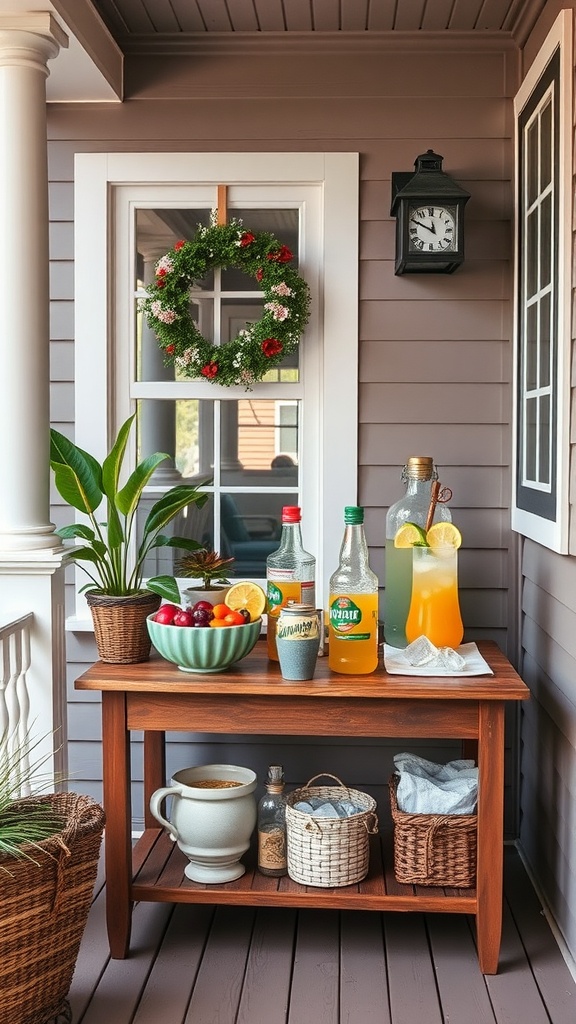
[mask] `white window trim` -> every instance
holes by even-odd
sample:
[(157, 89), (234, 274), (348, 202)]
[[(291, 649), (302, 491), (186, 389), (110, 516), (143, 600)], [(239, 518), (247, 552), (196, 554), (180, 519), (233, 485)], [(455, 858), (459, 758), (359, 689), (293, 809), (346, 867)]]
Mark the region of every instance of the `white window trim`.
[[(325, 343), (314, 347), (320, 358), (304, 379), (304, 388), (320, 381), (320, 404), (303, 401), (307, 422), (300, 425), (304, 443), (313, 445), (318, 454), (318, 472), (302, 479), (303, 541), (317, 557), (317, 597), (320, 604), (327, 578), (336, 563), (341, 540), (343, 507), (357, 501), (358, 396), (358, 272), (359, 158), (357, 153), (275, 153), (265, 154), (107, 153), (75, 155), (75, 343), (76, 347), (75, 440), (81, 446), (103, 459), (119, 425), (135, 407), (134, 395), (115, 394), (116, 376), (113, 354), (113, 323), (114, 283), (110, 265), (114, 186), (157, 184), (161, 186), (204, 182), (211, 197), (218, 182), (310, 185), (321, 188), (320, 249), (317, 266), (307, 264), (306, 252), (299, 270), (312, 287), (313, 307), (307, 333), (320, 331)], [(68, 629), (92, 628), (84, 597), (78, 593), (75, 619), (67, 621)], [(205, 397), (217, 398), (218, 387), (204, 382)], [(238, 389), (238, 397), (246, 396), (242, 388), (225, 390), (229, 396)], [(145, 397), (146, 384), (141, 384), (137, 397)], [(79, 570), (78, 586), (85, 584), (85, 575)], [(266, 397), (266, 385), (262, 385), (261, 397)], [(292, 397), (287, 384), (285, 398)]]
[[(556, 19), (514, 100), (515, 126), (555, 51), (559, 48), (560, 60), (559, 107), (559, 177), (558, 270), (557, 329), (558, 333), (556, 385), (557, 444), (556, 459), (556, 520), (546, 519), (516, 506), (519, 455), (518, 418), (520, 322), (518, 303), (519, 281), (518, 241), (520, 226), (520, 202), (518, 174), (515, 181), (515, 222), (514, 327), (514, 370), (513, 393), (514, 406), (513, 431), (513, 477), (511, 526), (513, 530), (559, 553), (568, 553), (569, 530), (570, 389), (572, 224), (572, 145), (573, 11), (564, 10)], [(515, 146), (515, 168), (519, 166), (521, 140), (516, 129)]]

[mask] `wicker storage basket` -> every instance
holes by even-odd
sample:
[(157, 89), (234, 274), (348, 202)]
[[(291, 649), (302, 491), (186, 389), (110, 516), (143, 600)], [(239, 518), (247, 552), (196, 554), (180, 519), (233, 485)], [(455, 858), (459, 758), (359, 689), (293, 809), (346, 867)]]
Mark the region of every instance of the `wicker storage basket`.
[(415, 814), (403, 812), (398, 808), (396, 796), (398, 776), (394, 773), (389, 784), (392, 818), (394, 826), (394, 867), (396, 880), (400, 883), (464, 888), (474, 886), (476, 871), (477, 832), (477, 815), (463, 815)]
[(151, 648), (151, 641), (147, 627), (146, 618), (160, 607), (161, 600), (160, 596), (147, 590), (131, 596), (117, 597), (101, 594), (96, 591), (89, 591), (86, 595), (87, 602), (91, 610), (94, 625), (95, 639), (99, 657), (103, 662), (115, 664), (129, 664), (138, 663), (148, 660)]
[[(87, 796), (69, 792), (36, 798), (42, 802), (49, 802), (54, 813), (66, 821), (60, 833), (40, 843), (31, 851), (36, 863), (0, 854), (0, 1021), (4, 1024), (45, 1024), (61, 1014), (70, 1019), (67, 998), (93, 894), (104, 822), (104, 813), (100, 805)], [(24, 809), (27, 800), (18, 802)]]
[[(288, 874), (293, 880), (306, 885), (331, 888), (349, 885), (361, 881), (368, 874), (369, 858), (369, 835), (378, 832), (378, 821), (376, 813), (376, 801), (367, 794), (347, 787), (335, 776), (324, 773), (311, 778), (306, 786), (287, 795), (286, 817), (287, 829), (287, 854)], [(347, 799), (362, 810), (346, 818), (330, 818), (318, 817), (295, 809), (294, 804), (312, 797), (321, 797), (326, 800)], [(311, 786), (314, 781), (324, 777), (335, 780), (339, 786)]]

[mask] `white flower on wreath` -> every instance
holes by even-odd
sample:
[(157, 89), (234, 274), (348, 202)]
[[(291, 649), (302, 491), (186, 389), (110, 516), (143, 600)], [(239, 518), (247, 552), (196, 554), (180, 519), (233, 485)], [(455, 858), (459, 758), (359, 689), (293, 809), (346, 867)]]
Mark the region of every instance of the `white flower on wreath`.
[(272, 313), (274, 319), (278, 321), (285, 321), (290, 315), (289, 309), (278, 302), (274, 301), (273, 302), (265, 303), (264, 308)]
[(175, 361), (179, 367), (183, 368), (193, 362), (197, 357), (198, 353), (196, 348), (190, 347), (183, 352)]
[(294, 293), (292, 291), (284, 281), (280, 283), (272, 286), (270, 290), (274, 293), (280, 296), (290, 296)]
[(168, 324), (172, 324), (179, 317), (174, 310), (164, 310), (161, 304), (158, 300), (151, 303), (151, 311), (158, 321)]
[(174, 264), (172, 259), (169, 254), (165, 254), (156, 264), (156, 273), (158, 276), (159, 272), (164, 272), (164, 274), (172, 272), (174, 268)]

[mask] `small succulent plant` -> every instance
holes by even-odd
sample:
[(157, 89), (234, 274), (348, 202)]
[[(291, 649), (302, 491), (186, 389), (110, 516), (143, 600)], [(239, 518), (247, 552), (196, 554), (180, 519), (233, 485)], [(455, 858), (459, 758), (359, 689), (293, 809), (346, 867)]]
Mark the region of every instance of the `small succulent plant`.
[(188, 578), (202, 579), (202, 588), (208, 590), (215, 584), (221, 584), (226, 585), (230, 583), (226, 576), (231, 573), (234, 558), (230, 557), (226, 558), (209, 548), (199, 550), (185, 554), (178, 562), (176, 566), (177, 575)]

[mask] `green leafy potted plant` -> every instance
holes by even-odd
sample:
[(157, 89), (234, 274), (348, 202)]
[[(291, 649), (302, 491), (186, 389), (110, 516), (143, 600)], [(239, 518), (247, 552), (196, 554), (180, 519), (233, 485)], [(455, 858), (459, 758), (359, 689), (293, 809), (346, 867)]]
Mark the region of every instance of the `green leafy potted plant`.
[[(169, 547), (195, 551), (203, 546), (191, 539), (165, 535), (161, 531), (190, 503), (201, 509), (209, 496), (194, 485), (180, 484), (167, 491), (150, 509), (143, 525), (141, 539), (136, 541), (136, 517), (145, 487), (159, 464), (170, 456), (164, 453), (153, 453), (138, 464), (124, 485), (120, 487), (120, 478), (129, 435), (134, 419), (134, 413), (121, 427), (109, 453), (102, 463), (53, 428), (50, 433), (50, 462), (58, 492), (65, 501), (88, 517), (89, 523), (75, 523), (55, 531), (64, 540), (78, 540), (84, 543), (71, 549), (71, 557), (82, 565), (91, 582), (83, 586), (93, 617), (99, 657), (104, 661), (129, 663), (146, 660), (150, 651), (150, 641), (146, 626), (146, 616), (158, 608), (161, 597), (178, 604), (181, 597), (175, 577), (164, 575), (145, 579), (145, 563), (148, 555), (154, 548)], [(105, 498), (107, 507), (106, 520), (100, 522), (95, 513)], [(122, 621), (118, 616), (122, 607)]]
[(29, 743), (19, 743), (6, 732), (0, 736), (0, 1020), (5, 1024), (52, 1020), (68, 1011), (66, 1001), (93, 895), (104, 823), (104, 809), (90, 797), (75, 793), (62, 792), (20, 797), (22, 789), (29, 790), (31, 781), (42, 790), (48, 782), (39, 772), (44, 759), (31, 762)]
[(213, 604), (224, 601), (230, 585), (230, 581), (227, 577), (231, 572), (234, 561), (234, 557), (224, 557), (209, 548), (203, 549), (185, 554), (180, 559), (176, 566), (178, 575), (187, 578), (193, 578), (202, 582), (184, 590), (183, 594), (188, 604), (192, 605), (203, 599), (209, 601)]

